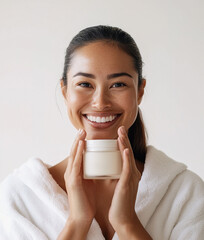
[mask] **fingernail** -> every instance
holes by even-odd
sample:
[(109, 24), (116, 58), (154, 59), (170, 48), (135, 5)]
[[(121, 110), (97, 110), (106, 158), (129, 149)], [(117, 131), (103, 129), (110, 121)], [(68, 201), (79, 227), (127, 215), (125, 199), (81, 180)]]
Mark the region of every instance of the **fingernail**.
[(126, 134), (125, 127), (123, 125), (121, 128), (121, 132), (124, 134)]
[(78, 131), (78, 135), (81, 135), (83, 133), (83, 129), (79, 129)]

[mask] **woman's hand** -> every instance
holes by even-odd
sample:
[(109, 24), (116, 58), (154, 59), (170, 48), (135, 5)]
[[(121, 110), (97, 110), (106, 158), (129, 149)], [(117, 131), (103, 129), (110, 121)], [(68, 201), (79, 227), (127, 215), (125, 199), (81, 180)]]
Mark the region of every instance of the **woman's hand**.
[(84, 146), (84, 142), (86, 134), (84, 130), (80, 130), (73, 144), (70, 155), (68, 161), (66, 170), (64, 175), (65, 183), (68, 195), (68, 199), (70, 210), (70, 214), (68, 220), (76, 223), (86, 225), (87, 222), (88, 226), (92, 221), (94, 217), (96, 209), (94, 192), (95, 192), (94, 182), (91, 180), (83, 180), (83, 174), (82, 163)]
[(122, 226), (126, 226), (131, 225), (137, 222), (137, 217), (135, 211), (135, 204), (139, 180), (140, 182), (141, 175), (138, 169), (137, 169), (133, 153), (130, 142), (124, 127), (123, 126), (118, 129), (118, 142), (122, 157), (123, 163), (122, 172), (120, 178), (117, 183), (114, 193), (111, 205), (109, 212), (109, 220), (112, 225), (116, 231)]

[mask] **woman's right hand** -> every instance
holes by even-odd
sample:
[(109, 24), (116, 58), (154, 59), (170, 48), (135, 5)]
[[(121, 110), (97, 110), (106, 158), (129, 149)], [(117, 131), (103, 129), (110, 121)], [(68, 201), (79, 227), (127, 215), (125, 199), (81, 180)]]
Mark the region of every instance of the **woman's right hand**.
[(79, 130), (79, 131), (71, 149), (70, 155), (68, 159), (67, 167), (64, 175), (65, 183), (68, 196), (68, 200), (70, 209), (70, 214), (68, 220), (80, 224), (86, 225), (86, 223), (90, 225), (94, 217), (96, 209), (95, 194), (95, 188), (93, 180), (87, 180), (83, 179), (83, 169), (82, 165), (83, 159), (83, 149), (84, 151), (86, 133), (84, 129)]

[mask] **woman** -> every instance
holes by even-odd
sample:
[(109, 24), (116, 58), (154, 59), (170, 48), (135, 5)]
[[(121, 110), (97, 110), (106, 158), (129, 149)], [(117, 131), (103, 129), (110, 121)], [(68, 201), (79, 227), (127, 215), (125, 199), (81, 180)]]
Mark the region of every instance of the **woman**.
[[(1, 215), (0, 236), (2, 233), (2, 239), (138, 239), (201, 239), (204, 235), (204, 183), (197, 175), (186, 169), (186, 165), (174, 161), (153, 147), (146, 145), (145, 131), (138, 105), (142, 102), (146, 81), (142, 76), (142, 59), (137, 46), (131, 36), (120, 29), (107, 26), (95, 26), (83, 30), (74, 37), (67, 49), (61, 87), (70, 120), (79, 131), (75, 139), (69, 156), (57, 165), (50, 167), (37, 158), (31, 159), (7, 178), (1, 185)], [(91, 180), (83, 179), (83, 169), (82, 165), (85, 139), (117, 139), (123, 162), (122, 172), (119, 180)]]

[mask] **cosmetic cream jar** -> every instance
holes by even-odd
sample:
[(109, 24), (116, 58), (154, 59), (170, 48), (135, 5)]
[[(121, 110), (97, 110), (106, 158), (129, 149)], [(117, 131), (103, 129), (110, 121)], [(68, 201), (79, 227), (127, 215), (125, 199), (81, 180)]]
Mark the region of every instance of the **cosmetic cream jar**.
[(120, 178), (120, 176), (122, 169), (122, 160), (120, 152), (118, 147), (117, 140), (107, 139), (108, 140), (102, 139), (103, 140), (96, 139), (98, 140), (86, 140), (86, 144), (84, 153), (83, 158), (83, 171), (84, 179), (116, 179)]

